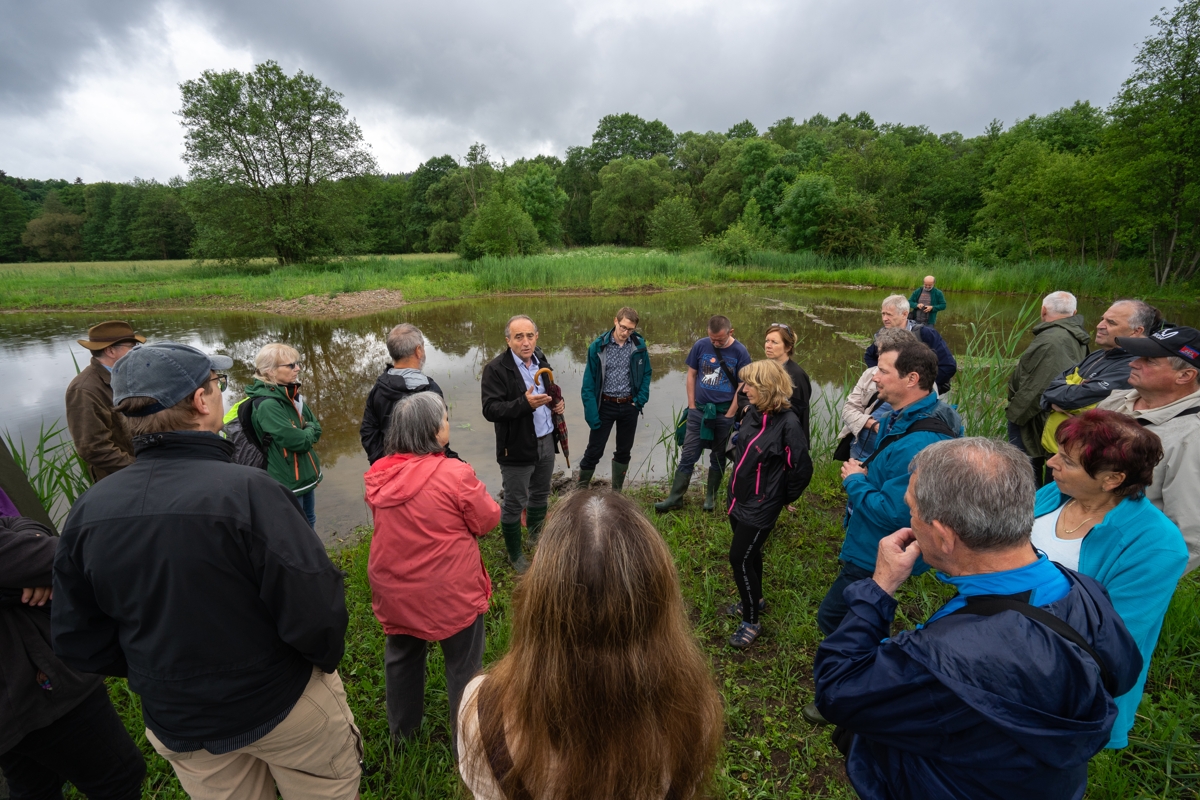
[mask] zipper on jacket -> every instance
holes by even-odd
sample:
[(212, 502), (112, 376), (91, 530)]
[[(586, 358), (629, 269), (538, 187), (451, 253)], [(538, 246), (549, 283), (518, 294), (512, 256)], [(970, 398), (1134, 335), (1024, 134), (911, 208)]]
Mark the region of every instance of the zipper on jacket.
[(756, 495), (760, 494), (761, 463), (761, 462), (757, 465), (756, 472), (755, 493)]
[[(731, 486), (736, 486), (737, 473), (754, 443), (763, 435), (767, 426), (769, 415), (764, 413), (762, 419), (762, 426), (759, 433), (747, 444), (742, 456), (735, 468), (731, 480)], [(731, 504), (730, 509), (733, 509)]]

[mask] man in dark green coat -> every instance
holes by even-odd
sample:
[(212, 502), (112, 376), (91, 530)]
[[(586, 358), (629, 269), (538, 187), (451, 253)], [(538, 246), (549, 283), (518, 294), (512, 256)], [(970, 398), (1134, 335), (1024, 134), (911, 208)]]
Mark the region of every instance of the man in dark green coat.
[(1041, 309), (1042, 322), (1033, 328), (1034, 340), (1020, 358), (1008, 384), (1008, 404), (1006, 412), (1009, 442), (1027, 452), (1033, 462), (1036, 476), (1040, 485), (1044, 461), (1047, 455), (1040, 442), (1047, 415), (1040, 405), (1041, 395), (1054, 378), (1080, 361), (1087, 355), (1090, 336), (1084, 328), (1082, 316), (1076, 313), (1077, 299), (1066, 291), (1050, 293), (1044, 300)]
[(912, 292), (909, 301), (912, 311), (909, 317), (916, 322), (935, 328), (938, 313), (945, 310), (947, 306), (944, 295), (941, 290), (935, 287), (935, 278), (931, 275), (926, 275), (923, 281), (923, 285)]

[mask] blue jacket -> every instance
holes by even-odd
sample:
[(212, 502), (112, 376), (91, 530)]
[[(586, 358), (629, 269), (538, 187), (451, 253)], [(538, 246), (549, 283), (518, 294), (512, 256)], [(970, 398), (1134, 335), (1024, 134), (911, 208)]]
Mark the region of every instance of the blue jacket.
[[(1096, 579), (1104, 588), (1137, 644), (1144, 663), (1135, 686), (1116, 700), (1119, 714), (1107, 747), (1120, 749), (1128, 744), (1128, 733), (1133, 724), (1163, 620), (1179, 579), (1183, 575), (1188, 559), (1187, 547), (1177, 526), (1144, 497), (1126, 498), (1104, 517), (1081, 542), (1079, 572)], [(1034, 516), (1050, 514), (1069, 500), (1052, 482), (1038, 491)]]
[[(925, 446), (950, 437), (938, 433), (921, 431), (903, 437), (875, 454), (867, 464), (868, 475), (850, 475), (843, 483), (848, 498), (845, 522), (846, 536), (839, 557), (869, 571), (874, 570), (879, 540), (901, 528), (908, 527), (911, 521), (909, 510), (904, 498), (908, 486), (910, 461)], [(904, 432), (916, 420), (936, 415), (961, 435), (962, 423), (956, 411), (931, 394), (897, 412), (892, 412), (881, 424), (876, 441), (880, 444), (891, 435)], [(924, 561), (920, 559), (914, 572), (919, 574), (929, 569)]]
[[(888, 638), (897, 605), (872, 579), (852, 583), (843, 593), (850, 609), (841, 626), (820, 645), (814, 663), (817, 704), (824, 717), (856, 734), (847, 753), (847, 773), (858, 795), (866, 800), (939, 800), (943, 798), (1062, 800), (1081, 798), (1086, 788), (1088, 760), (1105, 745), (1117, 715), (1116, 705), (1104, 688), (1097, 663), (1067, 639), (1013, 610), (987, 617), (966, 614), (943, 617), (925, 627)], [(1137, 646), (1096, 581), (1053, 564), (1070, 583), (1065, 597), (1041, 607), (1073, 626), (1096, 650), (1116, 678), (1118, 692), (1134, 685), (1142, 665)]]
[[(605, 365), (604, 349), (612, 340), (612, 329), (600, 336), (589, 345), (581, 390), (581, 396), (585, 419), (589, 427), (594, 430), (600, 427), (599, 404), (603, 385)], [(633, 393), (633, 404), (639, 409), (644, 408), (649, 396), (652, 370), (644, 338), (639, 333), (635, 332), (630, 335), (635, 348), (630, 358), (630, 383)]]

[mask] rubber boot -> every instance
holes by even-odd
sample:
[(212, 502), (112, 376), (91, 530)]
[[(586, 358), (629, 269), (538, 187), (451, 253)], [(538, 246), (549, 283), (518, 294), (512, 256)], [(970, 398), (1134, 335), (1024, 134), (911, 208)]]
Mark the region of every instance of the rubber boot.
[(655, 512), (663, 513), (683, 506), (683, 498), (686, 492), (692, 476), (690, 472), (686, 473), (676, 470), (669, 496), (665, 500), (654, 504)]
[(723, 472), (719, 472), (713, 469), (709, 469), (707, 477), (707, 481), (705, 499), (703, 505), (703, 511), (713, 511), (715, 507), (717, 493), (720, 487), (723, 476)]
[(522, 529), (519, 521), (517, 522), (502, 522), (501, 527), (510, 564), (519, 575), (528, 568), (528, 563), (522, 552)]
[(612, 490), (618, 493), (622, 491), (627, 473), (629, 468), (629, 464), (612, 461)]
[(541, 533), (544, 521), (547, 511), (548, 506), (543, 506), (539, 508), (527, 508), (527, 523), (528, 539), (531, 545), (536, 545)]
[(594, 474), (594, 469), (585, 470), (581, 469), (577, 483), (577, 488), (582, 489), (587, 489), (589, 486)]

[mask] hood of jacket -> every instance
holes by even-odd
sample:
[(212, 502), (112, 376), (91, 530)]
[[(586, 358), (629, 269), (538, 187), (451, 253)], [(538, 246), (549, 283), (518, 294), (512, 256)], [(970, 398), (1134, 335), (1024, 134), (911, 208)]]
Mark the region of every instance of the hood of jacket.
[(1082, 315), (1076, 314), (1072, 316), (1047, 322), (1042, 322), (1034, 326), (1032, 331), (1035, 336), (1052, 329), (1061, 329), (1086, 347), (1091, 343), (1091, 337), (1084, 327), (1084, 319)]
[(911, 423), (919, 419), (935, 417), (946, 423), (948, 427), (962, 434), (963, 424), (960, 416), (955, 408), (940, 400), (935, 390), (924, 398), (904, 408), (886, 429), (885, 435), (891, 435), (905, 431)]
[[(259, 379), (255, 379), (253, 383), (246, 387), (245, 393), (247, 397), (261, 397), (273, 399), (292, 405), (292, 401), (288, 396), (287, 388), (284, 385), (267, 383)], [(299, 393), (303, 396), (303, 390)]]
[(421, 492), (430, 478), (447, 461), (444, 452), (426, 455), (394, 454), (376, 461), (364, 476), (365, 498), (370, 505), (377, 508), (401, 506), (409, 502)]
[(411, 393), (428, 390), (431, 381), (420, 369), (406, 368), (395, 368), (390, 366), (376, 380), (377, 391), (384, 396), (389, 403), (393, 403)]

